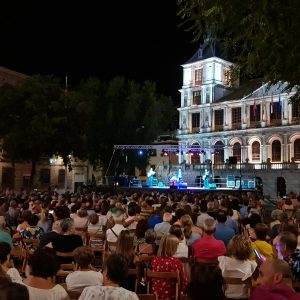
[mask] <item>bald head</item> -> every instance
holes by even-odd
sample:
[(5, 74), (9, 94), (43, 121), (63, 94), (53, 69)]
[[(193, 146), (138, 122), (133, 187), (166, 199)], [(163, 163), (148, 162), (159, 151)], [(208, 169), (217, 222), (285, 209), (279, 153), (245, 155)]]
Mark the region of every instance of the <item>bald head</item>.
[(259, 276), (257, 280), (257, 285), (268, 285), (287, 284), (291, 284), (292, 277), (292, 273), (290, 267), (286, 261), (278, 259), (270, 260), (268, 259), (262, 263), (259, 269)]

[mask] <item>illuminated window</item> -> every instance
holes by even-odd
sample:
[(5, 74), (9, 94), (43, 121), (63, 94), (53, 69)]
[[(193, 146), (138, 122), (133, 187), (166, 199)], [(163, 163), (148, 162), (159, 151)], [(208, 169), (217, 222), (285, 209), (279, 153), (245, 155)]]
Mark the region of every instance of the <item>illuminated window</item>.
[(276, 140), (274, 142), (273, 140), (272, 147), (272, 161), (275, 162), (280, 162), (281, 160), (281, 145), (280, 141)]
[(296, 160), (300, 160), (300, 139), (296, 139), (294, 143), (294, 159)]
[(256, 142), (253, 142), (252, 147), (252, 161), (260, 161), (260, 143), (258, 141), (254, 141)]
[(238, 108), (232, 108), (232, 124), (240, 124), (241, 122), (241, 107), (236, 107)]
[(202, 78), (203, 70), (202, 68), (200, 69), (196, 69), (195, 72), (195, 85), (201, 85), (202, 83)]
[(200, 105), (201, 103), (201, 90), (199, 91), (194, 91), (193, 94), (193, 105)]
[(216, 110), (214, 111), (215, 115), (215, 124), (216, 126), (223, 125), (224, 119), (224, 114), (223, 109), (219, 109), (221, 110)]
[(223, 84), (228, 86), (230, 83), (230, 73), (229, 69), (225, 68), (223, 68), (223, 74), (222, 78)]

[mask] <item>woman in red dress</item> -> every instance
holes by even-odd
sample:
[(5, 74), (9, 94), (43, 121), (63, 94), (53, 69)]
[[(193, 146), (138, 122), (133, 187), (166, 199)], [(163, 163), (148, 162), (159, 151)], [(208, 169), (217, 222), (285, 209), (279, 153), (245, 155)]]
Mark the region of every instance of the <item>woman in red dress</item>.
[[(151, 270), (155, 272), (170, 272), (179, 271), (180, 281), (180, 292), (185, 293), (188, 283), (181, 261), (173, 256), (176, 253), (179, 242), (178, 238), (173, 235), (166, 235), (161, 239), (159, 248), (157, 256), (153, 258), (151, 266)], [(176, 288), (175, 281), (171, 279), (152, 279), (152, 293), (157, 294), (159, 299), (175, 299)]]

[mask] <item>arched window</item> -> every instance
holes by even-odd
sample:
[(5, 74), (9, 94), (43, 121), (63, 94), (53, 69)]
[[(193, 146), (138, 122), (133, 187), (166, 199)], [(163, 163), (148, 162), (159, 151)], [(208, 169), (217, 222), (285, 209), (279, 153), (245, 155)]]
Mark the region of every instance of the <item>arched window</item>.
[(281, 160), (281, 144), (279, 140), (275, 140), (274, 142), (273, 140), (272, 147), (272, 161), (275, 162), (280, 162)]
[(294, 159), (296, 160), (300, 160), (300, 139), (296, 139), (294, 143)]
[(260, 161), (260, 143), (257, 141), (256, 141), (252, 143), (252, 161), (256, 161), (254, 162)]
[(233, 157), (234, 155), (237, 159), (237, 162), (241, 162), (241, 144), (238, 142), (236, 142), (233, 146)]
[(224, 162), (224, 145), (222, 141), (218, 141), (214, 146), (214, 155), (215, 155), (214, 159), (214, 163), (221, 164), (225, 163)]

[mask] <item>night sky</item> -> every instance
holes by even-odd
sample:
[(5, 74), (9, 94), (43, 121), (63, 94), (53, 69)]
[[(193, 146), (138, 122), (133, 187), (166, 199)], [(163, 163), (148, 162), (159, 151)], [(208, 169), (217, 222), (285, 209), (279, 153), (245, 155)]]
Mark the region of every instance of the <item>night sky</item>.
[(182, 85), (182, 69), (180, 65), (187, 61), (196, 51), (199, 43), (192, 43), (192, 35), (179, 26), (180, 20), (176, 14), (177, 9), (176, 0), (108, 1), (90, 1), (44, 0), (42, 1), (24, 1), (17, 3), (10, 1), (0, 6), (0, 36), (1, 40), (0, 55), (0, 65), (29, 75), (34, 74), (53, 74), (59, 77), (67, 76), (71, 86), (76, 84), (79, 79), (94, 76), (104, 80), (108, 80), (119, 75), (140, 82), (149, 80), (157, 83), (158, 91), (173, 98), (175, 103), (179, 104), (179, 94), (178, 90)]

